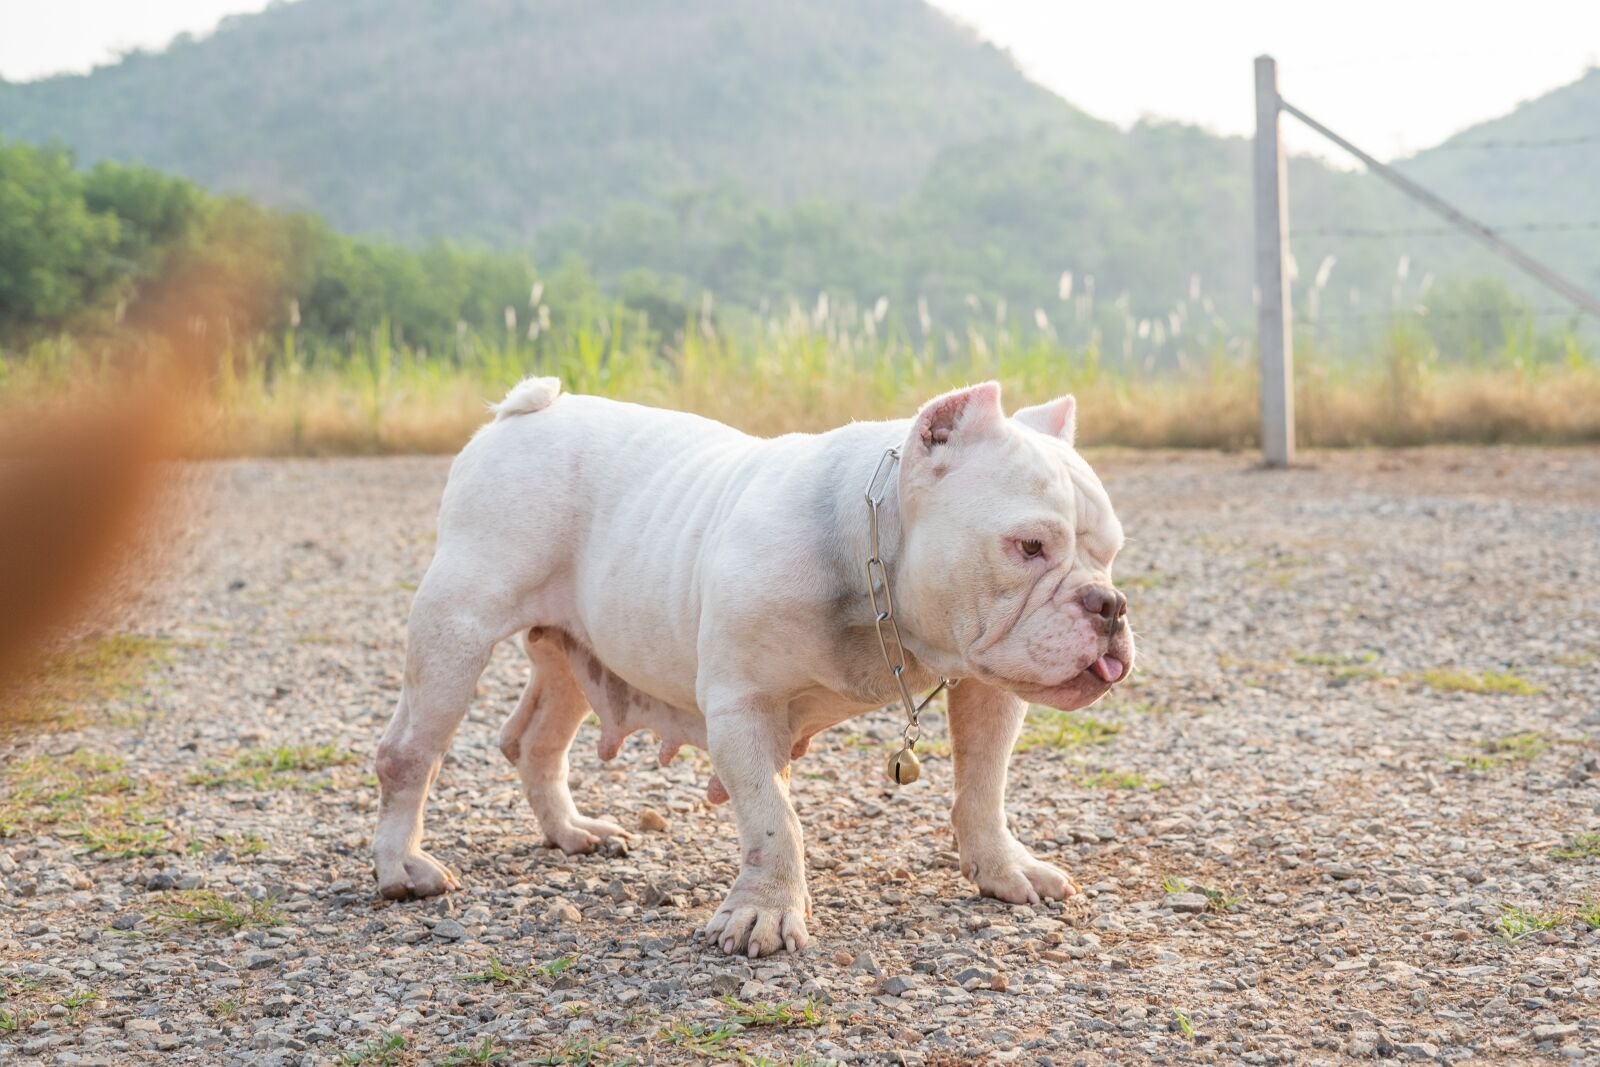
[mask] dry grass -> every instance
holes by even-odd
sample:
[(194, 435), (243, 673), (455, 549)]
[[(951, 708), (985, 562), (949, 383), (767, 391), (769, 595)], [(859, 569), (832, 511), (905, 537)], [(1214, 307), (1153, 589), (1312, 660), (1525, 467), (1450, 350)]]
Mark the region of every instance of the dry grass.
[[(1424, 443), (1579, 443), (1600, 441), (1600, 374), (1563, 370), (1531, 376), (1488, 370), (1443, 377), (1412, 402), (1397, 406), (1379, 387), (1352, 381), (1320, 389), (1302, 389), (1298, 431), (1303, 446), (1420, 445)], [(364, 408), (360, 388), (333, 375), (284, 389), (269, 389), (244, 403), (214, 402), (194, 450), (209, 456), (328, 456), (336, 454), (454, 453), (486, 419), (485, 406), (505, 391), (501, 384), (463, 376), (428, 390), (398, 390), (377, 408)], [(1247, 451), (1258, 443), (1258, 396), (1253, 380), (1238, 378), (1170, 378), (1138, 384), (1110, 379), (1051, 387), (1032, 382), (1006, 382), (1007, 405), (1022, 406), (1070, 389), (1079, 398), (1083, 444), (1145, 448), (1216, 448)], [(787, 389), (779, 382), (733, 374), (690, 385), (664, 378), (591, 390), (569, 380), (564, 387), (699, 413), (762, 436), (827, 429), (858, 419), (903, 418), (928, 398), (972, 379), (952, 372), (885, 392), (868, 379), (849, 376)]]
[[(928, 397), (964, 383), (996, 377), (1013, 407), (1072, 391), (1080, 400), (1080, 430), (1086, 445), (1250, 449), (1257, 443), (1258, 387), (1252, 363), (1240, 347), (1218, 348), (1184, 372), (1150, 375), (1104, 363), (1095, 349), (1072, 349), (1047, 342), (973, 338), (965, 353), (937, 356), (902, 341), (853, 338), (805, 330), (766, 333), (753, 341), (683, 337), (664, 350), (640, 342), (619, 344), (586, 332), (529, 345), (477, 346), (443, 359), (376, 340), (344, 350), (250, 349), (227, 356), (189, 413), (188, 451), (201, 456), (327, 455), (454, 452), (486, 419), (486, 407), (526, 374), (558, 375), (566, 389), (703, 414), (763, 435), (826, 429), (852, 420), (909, 416)], [(1306, 447), (1398, 446), (1428, 443), (1580, 443), (1600, 441), (1600, 368), (1584, 356), (1537, 364), (1502, 359), (1492, 366), (1451, 368), (1398, 350), (1363, 361), (1306, 351), (1298, 368), (1299, 437)], [(38, 407), (79, 383), (104, 379), (90, 353), (44, 350), (12, 361), (0, 381), (0, 416), (7, 402)]]
[[(1562, 369), (1535, 375), (1480, 371), (1440, 377), (1426, 392), (1398, 406), (1381, 386), (1354, 380), (1301, 391), (1298, 419), (1299, 438), (1306, 447), (1402, 446), (1432, 443), (1578, 443), (1600, 441), (1600, 373)], [(220, 456), (448, 453), (456, 451), (486, 419), (486, 404), (503, 394), (504, 386), (464, 376), (429, 390), (397, 390), (376, 407), (366, 407), (356, 388), (335, 376), (259, 393), (247, 403), (213, 404), (208, 431), (196, 445), (199, 453)], [(1257, 384), (1247, 376), (1173, 377), (1142, 384), (1108, 378), (1083, 383), (1011, 381), (1001, 369), (1008, 406), (1022, 406), (1070, 389), (1079, 399), (1084, 444), (1246, 450), (1258, 442)], [(703, 414), (762, 435), (827, 429), (853, 420), (906, 417), (931, 396), (975, 379), (959, 372), (930, 376), (887, 391), (866, 375), (845, 374), (820, 383), (727, 373), (692, 385), (664, 377), (592, 388), (567, 380), (563, 387)]]

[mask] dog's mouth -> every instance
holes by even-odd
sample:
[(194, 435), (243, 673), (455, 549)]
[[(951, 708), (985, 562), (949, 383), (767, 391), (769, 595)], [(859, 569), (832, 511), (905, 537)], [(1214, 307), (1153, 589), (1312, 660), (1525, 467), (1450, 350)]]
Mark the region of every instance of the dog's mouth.
[(1121, 679), (1125, 671), (1125, 666), (1120, 659), (1112, 655), (1101, 655), (1079, 675), (1089, 675), (1106, 684), (1113, 684)]
[(1001, 686), (1030, 702), (1058, 708), (1073, 709), (1093, 703), (1128, 675), (1128, 667), (1124, 658), (1109, 651), (1097, 657), (1078, 673), (1058, 682), (1002, 682)]
[(1091, 687), (1111, 686), (1124, 678), (1127, 668), (1122, 659), (1110, 652), (1099, 656), (1080, 672), (1060, 682), (1054, 683), (1032, 683), (1019, 685), (1018, 691), (1031, 690), (1042, 692), (1057, 691), (1086, 684)]

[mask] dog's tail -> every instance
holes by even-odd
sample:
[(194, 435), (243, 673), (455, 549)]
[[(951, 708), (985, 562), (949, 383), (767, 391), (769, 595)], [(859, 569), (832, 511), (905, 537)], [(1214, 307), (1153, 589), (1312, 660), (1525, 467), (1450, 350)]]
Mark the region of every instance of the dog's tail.
[(529, 377), (513, 387), (501, 402), (491, 406), (497, 421), (520, 415), (535, 413), (551, 405), (559, 396), (561, 389), (560, 379), (553, 377)]

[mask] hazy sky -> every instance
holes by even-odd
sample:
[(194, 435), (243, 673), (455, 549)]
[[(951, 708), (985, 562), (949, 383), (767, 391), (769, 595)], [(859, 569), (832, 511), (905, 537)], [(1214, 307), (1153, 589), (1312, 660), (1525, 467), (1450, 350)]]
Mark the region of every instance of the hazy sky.
[[(1579, 77), (1587, 66), (1600, 63), (1600, 0), (1519, 0), (1513, 5), (1464, 4), (1457, 0), (1215, 0), (1094, 0), (934, 0), (1016, 56), (1026, 73), (1092, 114), (1125, 124), (1145, 115), (1193, 121), (1222, 132), (1246, 133), (1253, 124), (1251, 59), (1265, 50), (1278, 56), (1284, 96), (1381, 158), (1403, 155), (1437, 142), (1456, 130)], [(20, 81), (56, 72), (85, 70), (132, 46), (159, 47), (180, 31), (205, 33), (225, 14), (261, 10), (266, 0), (0, 0), (0, 76)], [(1315, 138), (1290, 129), (1290, 146), (1318, 150)]]

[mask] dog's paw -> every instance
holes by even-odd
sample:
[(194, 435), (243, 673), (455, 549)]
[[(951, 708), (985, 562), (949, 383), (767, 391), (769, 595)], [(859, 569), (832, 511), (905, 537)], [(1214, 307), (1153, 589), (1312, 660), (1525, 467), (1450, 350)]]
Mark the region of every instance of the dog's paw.
[(392, 863), (378, 862), (379, 893), (386, 899), (411, 900), (437, 896), (460, 888), (460, 882), (449, 869), (424, 852), (418, 851)]
[(589, 853), (597, 849), (603, 839), (613, 837), (630, 838), (629, 832), (622, 827), (607, 820), (576, 816), (569, 822), (544, 828), (544, 843), (546, 847), (557, 847), (567, 854)]
[(810, 939), (805, 922), (806, 899), (804, 893), (791, 894), (781, 890), (742, 887), (737, 882), (725, 901), (703, 928), (706, 939), (730, 955), (741, 954), (753, 959), (783, 950), (796, 953), (806, 947)]
[(1014, 847), (1000, 854), (962, 862), (963, 873), (977, 885), (982, 895), (1015, 904), (1037, 904), (1043, 899), (1064, 900), (1079, 893), (1079, 887), (1059, 868), (1036, 859), (1021, 844), (1013, 843)]

